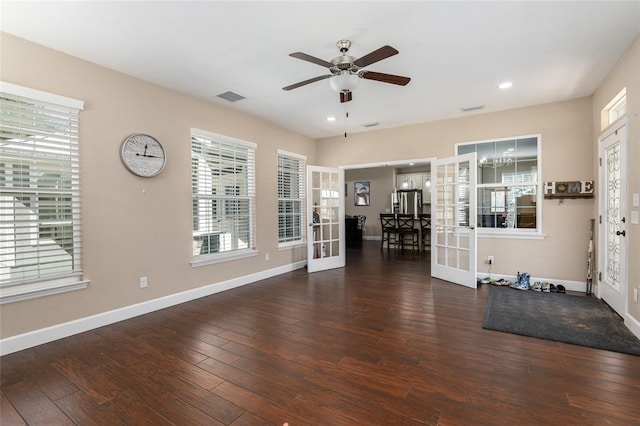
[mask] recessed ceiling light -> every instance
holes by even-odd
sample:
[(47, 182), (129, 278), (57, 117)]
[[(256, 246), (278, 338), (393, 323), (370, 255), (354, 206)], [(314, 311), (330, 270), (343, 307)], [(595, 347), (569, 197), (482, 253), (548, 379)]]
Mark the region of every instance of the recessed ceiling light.
[(325, 119), (330, 122), (336, 121), (336, 117), (334, 116), (329, 116)]
[(503, 89), (507, 89), (511, 87), (512, 87), (512, 82), (507, 81), (502, 83), (498, 86), (498, 88)]

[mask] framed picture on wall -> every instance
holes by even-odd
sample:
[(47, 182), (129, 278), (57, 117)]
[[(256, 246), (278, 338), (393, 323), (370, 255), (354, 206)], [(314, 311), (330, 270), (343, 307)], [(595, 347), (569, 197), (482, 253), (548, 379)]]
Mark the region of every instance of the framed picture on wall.
[(359, 182), (354, 182), (354, 202), (355, 206), (370, 206), (370, 181), (361, 181)]

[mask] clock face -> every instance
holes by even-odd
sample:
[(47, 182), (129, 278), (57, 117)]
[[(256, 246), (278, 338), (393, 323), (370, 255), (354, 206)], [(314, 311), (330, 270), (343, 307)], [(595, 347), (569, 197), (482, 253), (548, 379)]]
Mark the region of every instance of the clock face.
[(166, 162), (166, 154), (161, 144), (154, 138), (148, 135), (140, 134), (134, 134), (125, 139), (121, 147), (121, 159), (126, 168), (135, 175), (143, 177), (152, 177), (157, 175), (164, 169)]

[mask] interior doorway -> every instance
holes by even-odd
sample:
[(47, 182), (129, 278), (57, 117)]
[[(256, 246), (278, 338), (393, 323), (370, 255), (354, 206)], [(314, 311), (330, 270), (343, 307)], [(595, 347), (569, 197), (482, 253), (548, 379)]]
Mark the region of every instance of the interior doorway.
[[(433, 158), (420, 158), (396, 161), (341, 166), (345, 171), (345, 214), (349, 217), (366, 217), (362, 239), (367, 240), (374, 240), (380, 242), (382, 233), (380, 218), (380, 213), (393, 213), (393, 202), (392, 195), (395, 189), (413, 189), (421, 191), (420, 212), (430, 213), (431, 194), (430, 190), (431, 182), (430, 175)], [(366, 205), (359, 203), (356, 192), (359, 185), (364, 182), (368, 184), (369, 193)], [(424, 256), (427, 262), (430, 256)]]

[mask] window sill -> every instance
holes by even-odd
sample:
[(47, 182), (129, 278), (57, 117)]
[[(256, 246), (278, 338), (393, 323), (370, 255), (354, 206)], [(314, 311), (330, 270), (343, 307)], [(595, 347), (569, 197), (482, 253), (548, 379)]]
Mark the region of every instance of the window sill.
[(63, 280), (54, 280), (56, 281), (41, 282), (29, 284), (19, 285), (4, 288), (0, 288), (0, 304), (5, 304), (66, 292), (84, 289), (87, 287), (90, 281), (86, 280), (75, 281)]
[(478, 238), (491, 238), (514, 239), (521, 239), (538, 240), (542, 240), (546, 238), (546, 235), (543, 234), (536, 231), (528, 232), (519, 231), (503, 232), (497, 232), (478, 230), (477, 235)]
[(293, 243), (284, 243), (279, 245), (278, 247), (278, 251), (290, 250), (300, 248), (304, 248), (307, 246), (305, 242), (297, 242)]
[(235, 251), (228, 253), (221, 253), (209, 255), (204, 255), (194, 258), (190, 263), (193, 268), (230, 261), (244, 258), (253, 257), (258, 255), (258, 251), (249, 249), (245, 249), (247, 250)]

